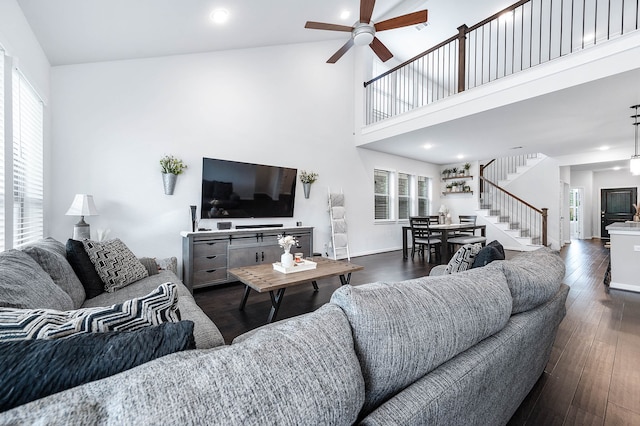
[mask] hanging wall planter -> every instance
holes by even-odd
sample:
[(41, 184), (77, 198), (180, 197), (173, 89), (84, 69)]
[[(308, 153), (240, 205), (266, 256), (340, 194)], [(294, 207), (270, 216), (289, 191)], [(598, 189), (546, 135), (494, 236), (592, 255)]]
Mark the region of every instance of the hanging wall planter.
[(311, 183), (303, 183), (304, 195), (306, 199), (308, 199), (310, 194)]
[(318, 174), (313, 172), (307, 172), (303, 170), (302, 170), (300, 174), (300, 181), (303, 183), (304, 195), (307, 200), (309, 198), (311, 185), (313, 183), (317, 180), (318, 176)]
[(172, 173), (162, 173), (162, 175), (164, 190), (165, 195), (173, 195), (175, 187), (177, 180), (177, 175)]
[(176, 158), (170, 155), (165, 155), (160, 161), (164, 189), (165, 195), (173, 195), (175, 187), (177, 180), (177, 176), (183, 172), (187, 167), (182, 160)]

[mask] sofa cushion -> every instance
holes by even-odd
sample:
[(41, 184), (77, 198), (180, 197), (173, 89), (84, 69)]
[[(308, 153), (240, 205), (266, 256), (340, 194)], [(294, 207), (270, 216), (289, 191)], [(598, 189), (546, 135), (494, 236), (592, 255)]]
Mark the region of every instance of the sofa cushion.
[(505, 276), (498, 270), (490, 271), (483, 267), (463, 273), (415, 279), (396, 283), (373, 283), (355, 287), (343, 286), (332, 295), (331, 302), (341, 307), (347, 316), (352, 327), (356, 352), (360, 361), (365, 379), (366, 397), (362, 414), (366, 414), (402, 389), (438, 366), (487, 337), (502, 329), (507, 322), (511, 312), (511, 297)]
[(82, 241), (78, 240), (69, 239), (66, 244), (66, 251), (67, 259), (85, 289), (86, 299), (91, 299), (104, 292), (104, 284), (97, 272), (91, 260), (85, 250)]
[(56, 285), (52, 279), (38, 264), (31, 256), (19, 250), (11, 249), (0, 253), (0, 300), (0, 307), (22, 308), (26, 309), (33, 308), (42, 308), (62, 310), (73, 309), (74, 305), (70, 297), (63, 289)]
[(104, 242), (85, 240), (83, 242), (84, 247), (95, 268), (105, 285), (105, 291), (109, 292), (113, 292), (134, 282), (148, 276), (147, 270), (142, 264), (122, 241), (118, 239), (104, 241)]
[(44, 271), (48, 273), (55, 283), (67, 293), (73, 302), (74, 308), (79, 308), (87, 297), (83, 286), (66, 258), (66, 250), (63, 244), (49, 237), (27, 246), (21, 250), (33, 258), (41, 267)]
[(483, 267), (495, 260), (504, 260), (505, 258), (504, 248), (499, 242), (494, 240), (481, 249), (475, 257), (471, 268)]
[(130, 332), (85, 333), (72, 336), (66, 339), (44, 340), (0, 341), (0, 388), (4, 390), (0, 395), (0, 411), (4, 411), (25, 403), (86, 383), (116, 374), (157, 358), (176, 352), (194, 348), (193, 333), (193, 323), (189, 321), (181, 321), (177, 323), (166, 323)]
[(185, 351), (160, 358), (119, 374), (34, 401), (2, 414), (7, 423), (32, 424), (43, 418), (50, 424), (144, 424), (297, 425), (349, 425), (355, 422), (364, 397), (364, 385), (359, 363), (353, 349), (353, 341), (348, 321), (339, 308), (328, 304), (313, 312), (260, 331), (241, 343), (208, 350)]
[(543, 247), (534, 251), (522, 253), (507, 261), (500, 261), (492, 263), (485, 268), (493, 267), (501, 268), (506, 278), (513, 300), (513, 314), (529, 310), (549, 300), (559, 289), (565, 274), (565, 264), (558, 252), (547, 247)]
[(0, 308), (0, 340), (47, 339), (63, 338), (79, 333), (115, 331), (130, 331), (166, 322), (177, 322), (181, 319), (177, 304), (178, 297), (176, 285), (172, 283), (164, 283), (154, 291), (143, 297), (131, 299), (109, 307), (86, 308), (72, 311), (65, 311)]
[(113, 305), (122, 301), (143, 296), (153, 291), (160, 285), (167, 282), (171, 282), (176, 284), (178, 296), (178, 307), (181, 319), (186, 320), (190, 320), (194, 322), (194, 335), (197, 349), (203, 349), (210, 348), (226, 344), (224, 338), (216, 326), (211, 320), (196, 303), (193, 296), (187, 288), (174, 273), (168, 271), (160, 270), (158, 274), (150, 276), (129, 285), (113, 293), (104, 292), (92, 299), (87, 299), (83, 305), (83, 308), (106, 306)]
[(450, 274), (452, 273), (461, 272), (471, 268), (475, 258), (482, 248), (481, 244), (465, 244), (455, 253), (449, 262), (444, 272)]

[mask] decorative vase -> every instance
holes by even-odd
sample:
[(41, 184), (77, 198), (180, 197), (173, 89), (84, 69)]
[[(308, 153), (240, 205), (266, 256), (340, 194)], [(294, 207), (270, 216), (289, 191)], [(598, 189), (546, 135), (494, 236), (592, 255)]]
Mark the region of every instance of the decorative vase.
[(303, 183), (304, 195), (306, 199), (308, 199), (310, 194), (311, 183)]
[(163, 183), (164, 187), (164, 191), (166, 195), (173, 195), (175, 187), (177, 180), (177, 176), (176, 174), (168, 173), (162, 173)]
[(293, 266), (293, 256), (290, 252), (290, 249), (285, 249), (284, 253), (281, 256), (281, 265), (285, 268), (287, 268)]
[(636, 214), (633, 217), (633, 221), (636, 222), (640, 222), (640, 215)]

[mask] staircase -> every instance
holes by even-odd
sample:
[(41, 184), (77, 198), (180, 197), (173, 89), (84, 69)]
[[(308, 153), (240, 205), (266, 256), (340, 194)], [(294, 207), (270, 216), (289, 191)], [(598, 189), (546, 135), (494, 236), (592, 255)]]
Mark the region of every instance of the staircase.
[(507, 191), (509, 184), (531, 170), (545, 157), (541, 154), (529, 154), (525, 155), (496, 159), (481, 167), (480, 178), (480, 200), (478, 214), (489, 224), (493, 225), (500, 235), (498, 239), (504, 246), (512, 249), (525, 251), (534, 250), (546, 244), (546, 209), (539, 209)]

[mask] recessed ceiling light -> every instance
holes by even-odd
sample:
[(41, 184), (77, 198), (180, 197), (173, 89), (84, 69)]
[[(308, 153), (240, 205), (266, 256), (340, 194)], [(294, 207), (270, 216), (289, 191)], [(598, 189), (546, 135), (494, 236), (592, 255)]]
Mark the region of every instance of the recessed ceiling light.
[(423, 144), (423, 148), (428, 150), (429, 149), (433, 148), (433, 145), (429, 144), (425, 144), (424, 146)]
[(611, 148), (608, 146), (602, 146), (598, 148), (599, 150), (604, 151), (608, 150)]
[(460, 154), (458, 155), (457, 156), (458, 159), (463, 159), (464, 157), (464, 155), (462, 154)]
[(210, 19), (215, 23), (220, 24), (224, 23), (228, 20), (229, 16), (229, 12), (225, 9), (220, 8), (212, 11), (210, 15)]
[(612, 168), (614, 169), (612, 170), (617, 171), (621, 169), (621, 168), (620, 166), (616, 166)]
[(343, 10), (340, 14), (340, 19), (344, 20), (348, 19), (351, 15), (351, 12), (348, 10)]

